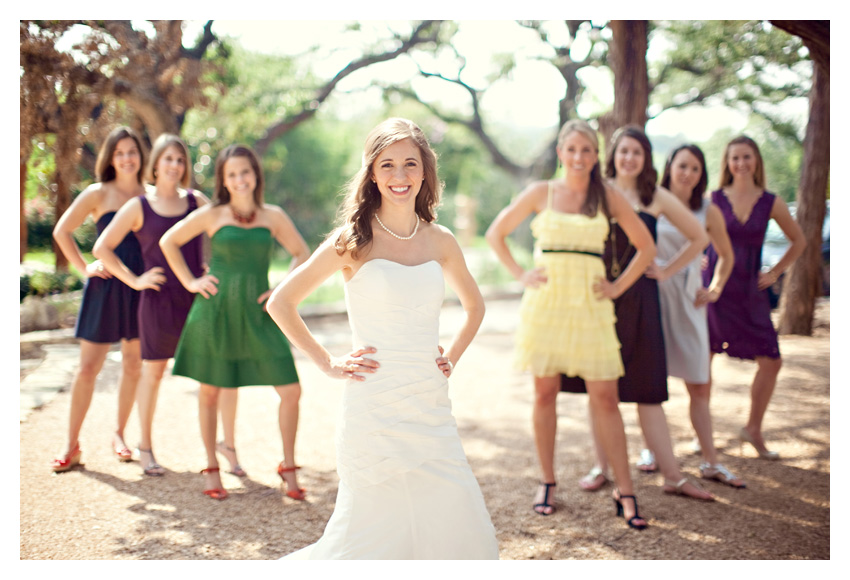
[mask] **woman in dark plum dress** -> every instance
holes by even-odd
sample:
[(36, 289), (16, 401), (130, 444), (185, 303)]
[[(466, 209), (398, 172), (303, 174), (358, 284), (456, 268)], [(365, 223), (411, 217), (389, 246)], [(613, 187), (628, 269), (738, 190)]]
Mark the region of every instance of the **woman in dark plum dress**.
[[(141, 368), (137, 320), (139, 293), (112, 276), (98, 260), (87, 263), (73, 236), (73, 232), (90, 216), (95, 221), (98, 234), (102, 232), (125, 203), (145, 192), (142, 180), (144, 157), (141, 141), (136, 133), (128, 127), (117, 127), (110, 133), (100, 149), (94, 170), (99, 181), (86, 188), (60, 217), (53, 232), (53, 238), (70, 263), (87, 278), (74, 335), (80, 339), (80, 366), (72, 382), (68, 438), (66, 448), (52, 463), (53, 472), (67, 471), (80, 462), (81, 454), (78, 438), (93, 395), (95, 381), (103, 365), (111, 344), (121, 341), (122, 369), (119, 384), (117, 424), (112, 439), (112, 447), (119, 461), (131, 461), (132, 455), (124, 442), (124, 430), (132, 410)], [(143, 265), (140, 247), (133, 233), (128, 233), (116, 247), (116, 252), (134, 273), (141, 274)]]
[[(185, 189), (189, 183), (189, 153), (185, 144), (177, 135), (163, 134), (154, 143), (146, 176), (155, 185), (150, 191), (126, 204), (117, 214), (95, 245), (94, 253), (114, 275), (142, 293), (138, 313), (143, 365), (137, 400), (141, 431), (139, 450), (145, 475), (163, 475), (164, 470), (155, 460), (152, 450), (151, 431), (159, 386), (169, 358), (173, 357), (183, 326), (194, 296), (184, 288), (171, 270), (159, 247), (159, 239), (168, 229), (208, 200), (201, 193)], [(134, 232), (140, 243), (144, 262), (144, 273), (137, 275), (114, 253), (119, 241), (130, 232)], [(203, 272), (201, 236), (184, 245), (182, 252), (191, 271), (198, 277)]]
[[(758, 368), (751, 387), (751, 407), (748, 422), (739, 432), (741, 440), (750, 443), (762, 459), (779, 459), (779, 454), (766, 448), (762, 432), (762, 422), (773, 391), (782, 362), (779, 351), (777, 335), (770, 317), (770, 306), (767, 290), (803, 252), (805, 245), (803, 232), (790, 213), (785, 202), (765, 189), (764, 165), (757, 144), (745, 135), (734, 139), (727, 145), (721, 163), (720, 189), (711, 193), (711, 200), (722, 212), (734, 253), (734, 267), (723, 293), (717, 301), (708, 305), (709, 342), (712, 354), (724, 352), (735, 358), (755, 360)], [(761, 250), (769, 219), (774, 219), (791, 242), (783, 258), (769, 271), (761, 272)], [(702, 273), (705, 284), (711, 281), (717, 256), (713, 247), (708, 248), (708, 268)]]

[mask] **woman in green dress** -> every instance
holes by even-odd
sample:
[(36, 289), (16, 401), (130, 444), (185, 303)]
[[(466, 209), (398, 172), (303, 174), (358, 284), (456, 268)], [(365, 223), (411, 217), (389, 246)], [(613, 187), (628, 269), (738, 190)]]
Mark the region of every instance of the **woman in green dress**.
[[(279, 418), (284, 458), (276, 470), (287, 485), (287, 495), (298, 500), (305, 499), (304, 490), (298, 487), (295, 471), (294, 448), (301, 388), (288, 341), (265, 310), (265, 302), (269, 295), (268, 272), (275, 239), (292, 255), (291, 269), (309, 258), (309, 248), (288, 216), (280, 207), (263, 203), (263, 174), (256, 154), (248, 146), (232, 145), (221, 152), (216, 161), (214, 203), (186, 217), (162, 236), (160, 246), (176, 276), (188, 290), (201, 296), (194, 301), (176, 351), (173, 373), (200, 381), (199, 416), (202, 437), (207, 454), (208, 466), (202, 472), (206, 477), (204, 493), (214, 499), (223, 499), (228, 496), (221, 483), (216, 453), (217, 411), (221, 391), (251, 385), (274, 385), (280, 397)], [(186, 266), (179, 247), (201, 233), (206, 233), (211, 238), (211, 258), (208, 272), (196, 278)]]

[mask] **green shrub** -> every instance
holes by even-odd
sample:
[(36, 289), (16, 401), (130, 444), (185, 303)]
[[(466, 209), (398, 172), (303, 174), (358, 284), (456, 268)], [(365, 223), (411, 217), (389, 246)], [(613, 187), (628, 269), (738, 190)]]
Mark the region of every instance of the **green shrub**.
[(30, 275), (25, 274), (20, 275), (20, 301), (22, 302), (25, 297), (31, 293)]
[[(52, 234), (56, 221), (53, 207), (43, 198), (35, 198), (26, 202), (25, 209), (28, 231), (28, 247), (32, 249), (52, 250)], [(74, 236), (82, 253), (91, 252), (97, 237), (96, 225), (92, 219), (86, 219), (84, 223), (74, 231)]]
[(90, 253), (92, 250), (97, 238), (97, 232), (95, 224), (92, 219), (88, 219), (74, 231), (74, 236), (82, 253)]
[[(68, 272), (43, 272), (39, 271), (34, 273), (29, 277), (28, 284), (30, 288), (28, 293), (42, 296), (78, 290), (83, 288), (83, 283), (79, 277), (72, 273)], [(22, 300), (25, 295), (23, 293), (23, 276), (22, 279), (21, 287), (22, 295)]]
[(36, 248), (47, 249), (52, 247), (52, 233), (55, 223), (53, 207), (43, 198), (35, 198), (25, 202), (25, 210), (28, 232), (28, 236), (27, 243), (29, 248)]

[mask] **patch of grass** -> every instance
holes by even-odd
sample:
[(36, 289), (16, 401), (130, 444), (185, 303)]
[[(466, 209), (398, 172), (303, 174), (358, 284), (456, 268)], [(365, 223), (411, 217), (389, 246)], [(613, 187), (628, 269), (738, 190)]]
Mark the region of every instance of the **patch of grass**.
[(33, 262), (53, 266), (55, 265), (55, 255), (51, 250), (37, 249), (36, 250), (28, 251), (25, 255), (24, 262)]

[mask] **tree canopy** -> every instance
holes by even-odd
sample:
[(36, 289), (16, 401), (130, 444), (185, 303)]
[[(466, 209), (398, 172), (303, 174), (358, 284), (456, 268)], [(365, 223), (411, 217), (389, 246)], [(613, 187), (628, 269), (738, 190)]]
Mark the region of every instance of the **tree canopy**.
[[(59, 21), (21, 20), (21, 260), (26, 250), (25, 188), (47, 192), (58, 217), (90, 179), (96, 150), (107, 131), (118, 122), (135, 126), (150, 143), (161, 131), (179, 133), (191, 147), (195, 185), (210, 192), (214, 157), (227, 143), (242, 142), (254, 147), (263, 157), (270, 201), (284, 205), (313, 244), (331, 227), (338, 194), (359, 163), (362, 137), (374, 122), (390, 114), (415, 117), (437, 148), (447, 192), (440, 218), (451, 227), (469, 218), (464, 208), (475, 206), (473, 232), (485, 229), (497, 211), (525, 182), (555, 174), (554, 138), (559, 126), (571, 117), (591, 120), (605, 137), (623, 123), (647, 124), (672, 110), (712, 106), (727, 106), (751, 115), (748, 129), (762, 146), (772, 189), (790, 201), (796, 197), (803, 160), (804, 119), (788, 115), (783, 105), (810, 96), (813, 84), (812, 54), (829, 63), (823, 28), (784, 21), (608, 21), (580, 20), (476, 23), (434, 20), (384, 23), (348, 23), (339, 38), (360, 34), (361, 44), (346, 47), (350, 56), (333, 74), (317, 73), (317, 46), (289, 56), (250, 53), (237, 40), (219, 36), (210, 20), (190, 39), (183, 21)], [(529, 69), (556, 89), (547, 100), (535, 94), (534, 106), (518, 100), (516, 107), (551, 107), (549, 128), (521, 127), (491, 110), (493, 97)], [(487, 25), (518, 41), (483, 57), (469, 40), (469, 30)], [(40, 144), (38, 159), (50, 158), (53, 174), (48, 183), (27, 178), (34, 144)], [(359, 92), (383, 95), (365, 114), (350, 112), (348, 104)], [(704, 144), (711, 178), (726, 134), (720, 133)], [(409, 75), (385, 74), (389, 63), (403, 63)], [(673, 142), (668, 138), (655, 142), (660, 157)], [(57, 267), (67, 267), (57, 250)], [(525, 93), (530, 99), (536, 88), (530, 84)]]

